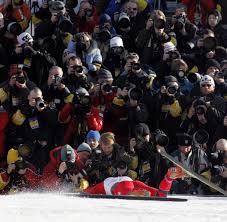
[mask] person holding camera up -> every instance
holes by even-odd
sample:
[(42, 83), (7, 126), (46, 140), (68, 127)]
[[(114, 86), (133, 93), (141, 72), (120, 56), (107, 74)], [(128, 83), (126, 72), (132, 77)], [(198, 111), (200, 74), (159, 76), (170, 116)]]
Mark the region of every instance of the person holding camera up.
[(95, 27), (96, 26), (98, 25), (99, 21), (99, 17), (96, 10), (96, 6), (92, 3), (92, 1), (85, 0), (80, 2), (79, 10), (77, 15), (76, 16), (75, 21), (73, 21), (77, 33), (80, 32), (86, 32), (90, 34), (92, 34)]
[[(203, 148), (207, 142), (209, 136), (207, 132), (203, 130), (198, 130), (192, 136), (186, 133), (177, 133), (177, 149), (171, 154), (173, 157), (184, 165), (188, 167), (195, 172), (209, 179), (210, 173), (209, 169), (210, 163), (208, 157), (206, 153)], [(172, 189), (172, 193), (185, 193), (196, 194), (200, 193), (201, 194), (207, 191), (207, 187), (202, 186), (195, 180), (191, 178), (181, 178), (183, 179), (178, 179), (173, 182)]]
[(134, 131), (134, 137), (130, 139), (130, 154), (134, 154), (137, 156), (138, 160), (136, 171), (138, 175), (137, 179), (145, 183), (150, 186), (158, 188), (161, 181), (164, 177), (168, 169), (166, 160), (157, 152), (158, 146), (167, 146), (169, 141), (168, 137), (161, 131), (157, 129), (154, 133), (150, 133), (148, 125), (143, 123), (140, 123), (135, 126)]
[(0, 10), (4, 15), (5, 18), (10, 21), (15, 20), (21, 25), (23, 31), (24, 31), (28, 28), (31, 17), (31, 12), (29, 7), (27, 3), (23, 0), (6, 0), (4, 5)]
[(79, 33), (77, 33), (74, 38), (69, 43), (67, 48), (70, 52), (74, 53), (79, 57), (80, 57), (83, 63), (86, 67), (88, 70), (88, 77), (89, 75), (91, 79), (94, 83), (96, 76), (97, 78), (97, 72), (101, 67), (102, 62), (102, 58), (100, 50), (97, 45), (97, 43), (92, 37), (92, 36), (87, 33), (83, 32)]
[(164, 29), (166, 24), (166, 20), (165, 16), (162, 11), (158, 10), (154, 10), (151, 14), (146, 23), (146, 27), (140, 31), (137, 38), (136, 39), (136, 45), (139, 51), (139, 54), (141, 58), (141, 62), (145, 64), (149, 65), (154, 69), (161, 59), (162, 58), (163, 50), (162, 44), (170, 41), (170, 37), (164, 32)]
[(57, 112), (49, 108), (44, 102), (42, 92), (39, 88), (35, 87), (29, 93), (26, 100), (18, 106), (17, 110), (14, 111), (10, 117), (9, 128), (6, 135), (12, 140), (11, 144), (16, 141), (26, 142), (33, 145), (38, 140), (40, 135), (49, 135), (46, 139), (46, 143), (51, 144), (52, 140), (53, 131), (57, 124)]

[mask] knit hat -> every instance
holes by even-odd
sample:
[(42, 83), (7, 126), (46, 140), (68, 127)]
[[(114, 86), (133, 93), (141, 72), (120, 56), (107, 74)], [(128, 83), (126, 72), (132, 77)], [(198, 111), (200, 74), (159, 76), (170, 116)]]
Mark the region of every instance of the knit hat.
[(205, 75), (205, 77), (204, 75), (200, 81), (200, 87), (204, 84), (212, 84), (210, 85), (215, 86), (215, 84), (214, 80), (211, 76), (207, 75)]
[(66, 49), (63, 51), (62, 60), (63, 64), (67, 63), (68, 60), (73, 57), (76, 57), (76, 54), (71, 52), (70, 50)]
[(214, 59), (209, 59), (206, 64), (205, 70), (207, 71), (210, 67), (215, 67), (219, 69), (220, 69), (220, 65), (218, 61)]
[(76, 92), (77, 93), (80, 95), (89, 96), (89, 92), (84, 88), (81, 87), (77, 89)]
[(150, 135), (150, 131), (148, 125), (144, 123), (140, 123), (136, 125), (135, 128), (135, 135), (138, 136), (143, 136), (141, 137), (148, 135)]
[(69, 145), (67, 144), (63, 146), (61, 150), (61, 161), (65, 161), (69, 162), (74, 163), (76, 159), (76, 157), (75, 150)]
[(83, 142), (82, 145), (81, 143), (77, 149), (77, 153), (81, 152), (85, 152), (85, 151), (89, 153), (93, 152), (92, 151), (91, 148), (87, 143)]
[(176, 49), (175, 45), (171, 42), (168, 42), (163, 44), (164, 48), (164, 52), (165, 54), (171, 51), (177, 50)]
[(98, 141), (100, 140), (100, 135), (99, 131), (90, 130), (87, 134), (86, 140), (92, 139), (96, 139), (94, 140)]
[(104, 23), (108, 23), (112, 24), (112, 22), (111, 18), (107, 13), (106, 15), (105, 13), (101, 15), (99, 19), (99, 23), (101, 27), (102, 25), (103, 27)]
[(109, 80), (113, 80), (113, 77), (110, 71), (106, 69), (102, 68), (101, 68), (98, 73), (98, 78), (100, 79)]
[(33, 42), (33, 38), (32, 37), (29, 33), (25, 32), (21, 33), (17, 38), (17, 42), (18, 40), (19, 45), (22, 45), (26, 43)]
[(178, 83), (178, 82), (177, 78), (171, 75), (167, 76), (165, 78), (165, 85), (169, 85), (169, 84), (174, 82)]

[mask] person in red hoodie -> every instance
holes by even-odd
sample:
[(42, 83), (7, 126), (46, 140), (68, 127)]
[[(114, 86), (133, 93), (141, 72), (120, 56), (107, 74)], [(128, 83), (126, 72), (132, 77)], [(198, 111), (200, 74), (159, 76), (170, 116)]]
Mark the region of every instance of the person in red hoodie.
[(61, 187), (64, 183), (65, 182), (70, 182), (71, 176), (77, 176), (79, 181), (79, 177), (82, 178), (84, 173), (83, 169), (85, 166), (84, 162), (80, 159), (80, 155), (69, 145), (67, 144), (63, 146), (60, 146), (50, 151), (50, 160), (49, 162), (44, 169), (41, 182), (41, 185), (44, 190), (55, 190)]
[(87, 130), (95, 130), (99, 131), (102, 129), (103, 123), (103, 119), (102, 114), (99, 109), (93, 106), (92, 106), (90, 97), (88, 91), (84, 88), (78, 88), (74, 94), (71, 94), (71, 97), (59, 113), (58, 120), (61, 123), (69, 124), (68, 125), (64, 135), (64, 142), (65, 144), (70, 143), (72, 143), (73, 138), (77, 145), (84, 141)]
[(197, 25), (200, 23), (201, 24), (204, 26), (206, 23), (206, 19), (207, 15), (211, 10), (215, 9), (215, 1), (213, 0), (183, 0), (180, 2), (187, 6), (187, 11), (188, 19), (193, 23)]
[[(148, 194), (148, 196), (153, 196), (166, 197), (167, 193), (170, 191), (172, 184), (173, 180), (185, 176), (181, 168), (177, 167), (171, 167), (164, 178), (161, 182), (158, 189), (151, 187), (140, 181), (136, 180), (133, 181), (130, 177), (126, 176), (110, 177), (92, 187), (89, 187), (84, 190), (85, 193), (94, 194), (120, 195), (134, 195), (143, 196)], [(119, 171), (121, 170), (122, 172), (122, 169), (118, 169)]]
[(87, 32), (90, 34), (92, 34), (95, 27), (95, 26), (99, 25), (99, 18), (95, 6), (91, 4), (91, 2), (87, 0), (83, 0), (80, 4), (79, 11), (76, 17), (76, 21), (74, 22), (77, 32)]

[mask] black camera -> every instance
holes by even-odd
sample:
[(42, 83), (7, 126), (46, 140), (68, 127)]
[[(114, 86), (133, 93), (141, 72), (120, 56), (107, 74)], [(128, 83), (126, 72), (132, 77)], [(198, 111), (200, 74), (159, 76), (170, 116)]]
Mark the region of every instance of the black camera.
[(210, 37), (206, 37), (203, 41), (203, 47), (206, 52), (213, 51), (214, 51), (217, 46), (217, 41), (215, 37), (208, 36)]
[(91, 159), (91, 163), (87, 166), (86, 171), (86, 172), (90, 173), (92, 171), (96, 169), (99, 169), (100, 167), (101, 161), (102, 163), (103, 154), (102, 150), (98, 149), (94, 149), (93, 151), (92, 149)]
[(18, 171), (22, 169), (22, 170), (27, 168), (27, 163), (23, 160), (17, 160), (15, 163), (15, 170)]
[(227, 76), (227, 69), (225, 69), (221, 71), (215, 73), (215, 76), (218, 78), (225, 78), (226, 80)]
[(133, 70), (138, 71), (142, 68), (141, 67), (140, 63), (131, 63), (132, 69)]
[(100, 42), (105, 42), (111, 39), (111, 34), (108, 28), (102, 27), (100, 27), (100, 30), (98, 34), (98, 40), (102, 41)]
[(20, 84), (24, 84), (26, 82), (26, 78), (23, 76), (16, 76), (16, 81)]
[(110, 94), (117, 91), (117, 87), (115, 87), (111, 85), (107, 84), (104, 84), (102, 85), (102, 89), (106, 94)]
[(79, 105), (86, 107), (91, 105), (91, 99), (89, 95), (80, 95), (77, 93), (74, 94), (74, 98), (73, 100), (74, 104)]
[(207, 143), (209, 139), (209, 135), (207, 131), (203, 129), (200, 129), (196, 131), (193, 135), (193, 141), (196, 146), (196, 144), (201, 145)]
[(174, 20), (175, 18), (174, 29), (178, 31), (179, 31), (183, 29), (185, 25), (186, 21), (186, 20), (185, 16), (181, 15), (177, 15), (179, 16), (173, 16)]
[(91, 9), (86, 9), (85, 12), (84, 12), (86, 17), (92, 17), (93, 15), (93, 10)]
[(169, 143), (169, 139), (168, 137), (162, 130), (158, 129), (156, 131), (155, 129), (154, 135), (155, 143), (159, 145), (159, 146), (166, 147)]
[(179, 88), (175, 85), (171, 86), (168, 86), (166, 90), (167, 90), (168, 94), (173, 95), (175, 95), (177, 93), (178, 89)]
[(45, 103), (44, 102), (41, 98), (37, 98), (36, 101), (36, 105), (37, 109), (44, 108), (45, 107)]
[(174, 50), (172, 51), (170, 51), (168, 52), (169, 56), (170, 61), (171, 60), (180, 59), (181, 57), (180, 53), (178, 51)]
[(136, 88), (133, 88), (129, 89), (128, 94), (128, 96), (130, 99), (139, 101), (142, 97), (143, 93), (141, 90), (141, 89), (134, 87)]
[(188, 80), (192, 83), (194, 84), (195, 83), (199, 82), (201, 79), (202, 78), (200, 74), (198, 73), (189, 73), (187, 76)]
[(57, 85), (61, 83), (62, 81), (62, 77), (58, 76), (56, 76), (54, 80), (55, 80), (55, 84)]
[(224, 172), (227, 168), (227, 164), (222, 164), (224, 165), (214, 165), (212, 169), (212, 174), (215, 175), (219, 175)]
[(195, 113), (199, 115), (207, 114), (206, 113), (207, 109), (206, 106), (202, 105), (199, 105), (195, 107)]
[(59, 18), (58, 23), (58, 27), (61, 32), (66, 33), (64, 32), (68, 32), (70, 33), (72, 31), (73, 23), (66, 17), (60, 14), (61, 15), (58, 15)]
[(121, 12), (119, 16), (118, 23), (120, 28), (125, 28), (123, 29), (130, 27), (130, 19), (128, 15), (126, 14), (128, 13), (122, 12)]
[(154, 22), (154, 27), (158, 29), (164, 29), (166, 25), (166, 24), (165, 20), (161, 19), (156, 19)]
[(77, 72), (79, 74), (81, 74), (83, 71), (83, 66), (79, 65), (75, 65), (74, 67), (73, 65), (73, 70)]

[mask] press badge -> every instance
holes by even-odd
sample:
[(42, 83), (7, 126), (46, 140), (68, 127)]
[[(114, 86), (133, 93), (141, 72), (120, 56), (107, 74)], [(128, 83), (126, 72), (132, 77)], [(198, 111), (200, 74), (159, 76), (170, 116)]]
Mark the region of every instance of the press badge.
[(14, 106), (18, 106), (19, 104), (19, 98), (18, 97), (14, 97), (13, 95), (12, 100), (12, 105)]
[(151, 169), (150, 164), (149, 162), (145, 162), (142, 164), (142, 168), (143, 174), (150, 172)]
[(38, 129), (39, 128), (39, 124), (37, 118), (29, 118), (29, 124), (31, 128), (31, 129), (35, 130), (33, 129)]

